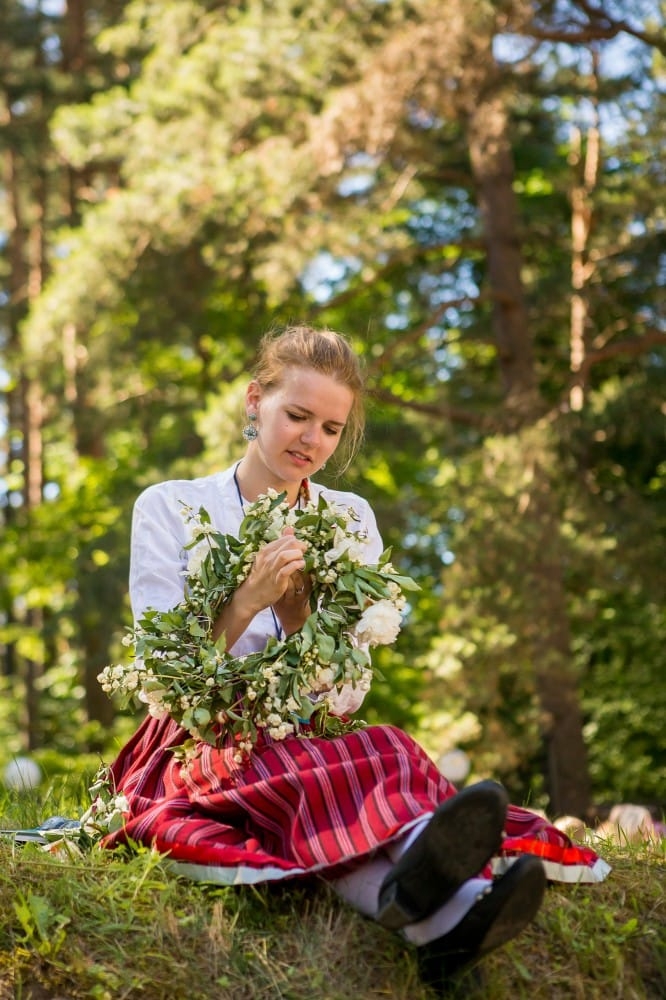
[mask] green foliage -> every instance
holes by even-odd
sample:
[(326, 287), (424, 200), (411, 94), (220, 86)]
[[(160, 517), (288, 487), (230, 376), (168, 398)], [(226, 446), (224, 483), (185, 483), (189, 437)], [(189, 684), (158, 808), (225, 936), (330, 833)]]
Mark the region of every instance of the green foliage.
[(666, 777), (666, 755), (662, 735), (666, 726), (666, 691), (663, 681), (665, 667), (666, 619), (663, 603), (656, 603), (642, 574), (624, 572), (621, 581), (611, 580), (604, 586), (597, 571), (596, 579), (590, 579), (576, 610), (586, 624), (577, 627), (576, 658), (581, 667), (581, 685), (592, 779), (599, 799), (608, 802), (620, 800), (661, 803)]

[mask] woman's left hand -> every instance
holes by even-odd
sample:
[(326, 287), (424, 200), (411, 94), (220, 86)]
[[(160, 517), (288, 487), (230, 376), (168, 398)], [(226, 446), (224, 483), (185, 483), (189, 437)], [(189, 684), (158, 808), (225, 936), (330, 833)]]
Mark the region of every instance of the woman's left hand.
[(309, 574), (304, 571), (296, 571), (291, 576), (284, 594), (273, 606), (275, 612), (285, 633), (289, 635), (297, 631), (302, 627), (310, 613), (309, 603), (312, 587), (312, 582)]

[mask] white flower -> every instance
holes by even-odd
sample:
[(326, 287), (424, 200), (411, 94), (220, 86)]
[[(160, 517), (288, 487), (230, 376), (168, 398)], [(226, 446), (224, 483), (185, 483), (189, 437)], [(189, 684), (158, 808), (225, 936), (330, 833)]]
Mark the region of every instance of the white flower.
[(289, 526), (293, 527), (296, 525), (299, 511), (297, 507), (289, 508), (284, 519), (284, 526)]
[(331, 688), (335, 680), (332, 668), (328, 667), (323, 667), (316, 672), (315, 681), (311, 690), (318, 691), (325, 691)]
[(198, 574), (208, 553), (208, 548), (204, 544), (200, 544), (193, 548), (190, 552), (187, 565), (187, 575), (192, 576)]
[(367, 643), (371, 646), (392, 643), (396, 638), (400, 630), (402, 622), (402, 615), (390, 600), (381, 600), (365, 609), (356, 626), (353, 630), (353, 634), (359, 643)]
[(285, 510), (283, 506), (279, 506), (274, 509), (269, 516), (266, 534), (267, 540), (273, 540), (279, 538), (285, 526), (286, 522)]
[(165, 692), (165, 688), (157, 688), (149, 690), (142, 688), (138, 694), (139, 700), (147, 705), (149, 714), (153, 717), (158, 719), (163, 717), (168, 714), (168, 708), (163, 699)]
[(128, 813), (130, 808), (128, 800), (124, 793), (118, 793), (114, 800), (112, 802), (113, 810), (122, 813)]
[(139, 683), (139, 670), (131, 670), (126, 673), (124, 681), (125, 688), (129, 691), (134, 691), (138, 687)]
[(282, 722), (280, 724), (272, 727), (268, 731), (270, 736), (274, 739), (279, 741), (284, 739), (295, 731), (292, 723)]
[(349, 534), (343, 530), (338, 526), (335, 531), (333, 542), (333, 547), (324, 553), (324, 558), (327, 564), (330, 565), (339, 560), (345, 553), (351, 561), (359, 564), (363, 564), (367, 547), (367, 539), (355, 533)]
[(368, 668), (362, 668), (361, 676), (357, 684), (360, 690), (366, 692), (370, 690), (372, 679), (372, 670)]
[(407, 602), (398, 584), (392, 580), (388, 580), (387, 587), (389, 598), (399, 610), (403, 610)]

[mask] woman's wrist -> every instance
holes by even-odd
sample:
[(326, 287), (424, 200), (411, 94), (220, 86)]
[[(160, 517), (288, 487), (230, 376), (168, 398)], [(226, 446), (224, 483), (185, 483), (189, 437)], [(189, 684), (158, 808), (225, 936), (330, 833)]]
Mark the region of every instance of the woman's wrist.
[(253, 588), (248, 586), (248, 582), (246, 579), (233, 593), (226, 606), (229, 609), (231, 609), (235, 617), (244, 621), (246, 626), (251, 622), (253, 618), (263, 610), (267, 606), (253, 600), (252, 593)]
[(226, 647), (230, 648), (245, 631), (254, 617), (261, 609), (254, 610), (245, 600), (238, 598), (238, 590), (224, 606), (213, 626), (213, 637), (216, 641), (224, 633), (226, 637)]

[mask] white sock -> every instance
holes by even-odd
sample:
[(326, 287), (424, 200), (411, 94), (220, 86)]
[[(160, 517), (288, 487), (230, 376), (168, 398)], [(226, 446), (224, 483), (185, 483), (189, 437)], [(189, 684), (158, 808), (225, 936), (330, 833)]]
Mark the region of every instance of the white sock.
[(400, 932), (406, 940), (417, 946), (423, 945), (448, 933), (462, 920), (483, 893), (492, 883), (490, 879), (482, 878), (471, 878), (464, 883), (448, 901), (432, 914), (419, 922), (407, 925)]
[[(466, 881), (447, 902), (425, 919), (408, 925), (399, 932), (409, 941), (417, 946), (422, 945), (447, 933), (462, 920), (486, 888), (492, 884), (491, 880), (483, 878), (473, 878)], [(352, 906), (367, 917), (375, 918), (377, 914), (379, 890), (386, 876), (393, 867), (393, 863), (382, 853), (330, 883), (335, 891)]]
[(355, 868), (345, 875), (330, 882), (331, 886), (343, 899), (365, 916), (373, 918), (377, 917), (379, 891), (384, 880), (393, 867), (393, 864), (382, 851), (374, 857)]
[(384, 880), (397, 860), (414, 841), (429, 822), (433, 814), (431, 813), (419, 818), (399, 840), (388, 843), (370, 859), (352, 870), (346, 875), (331, 881), (331, 885), (338, 894), (355, 908), (365, 915), (374, 918), (377, 913), (379, 891)]

